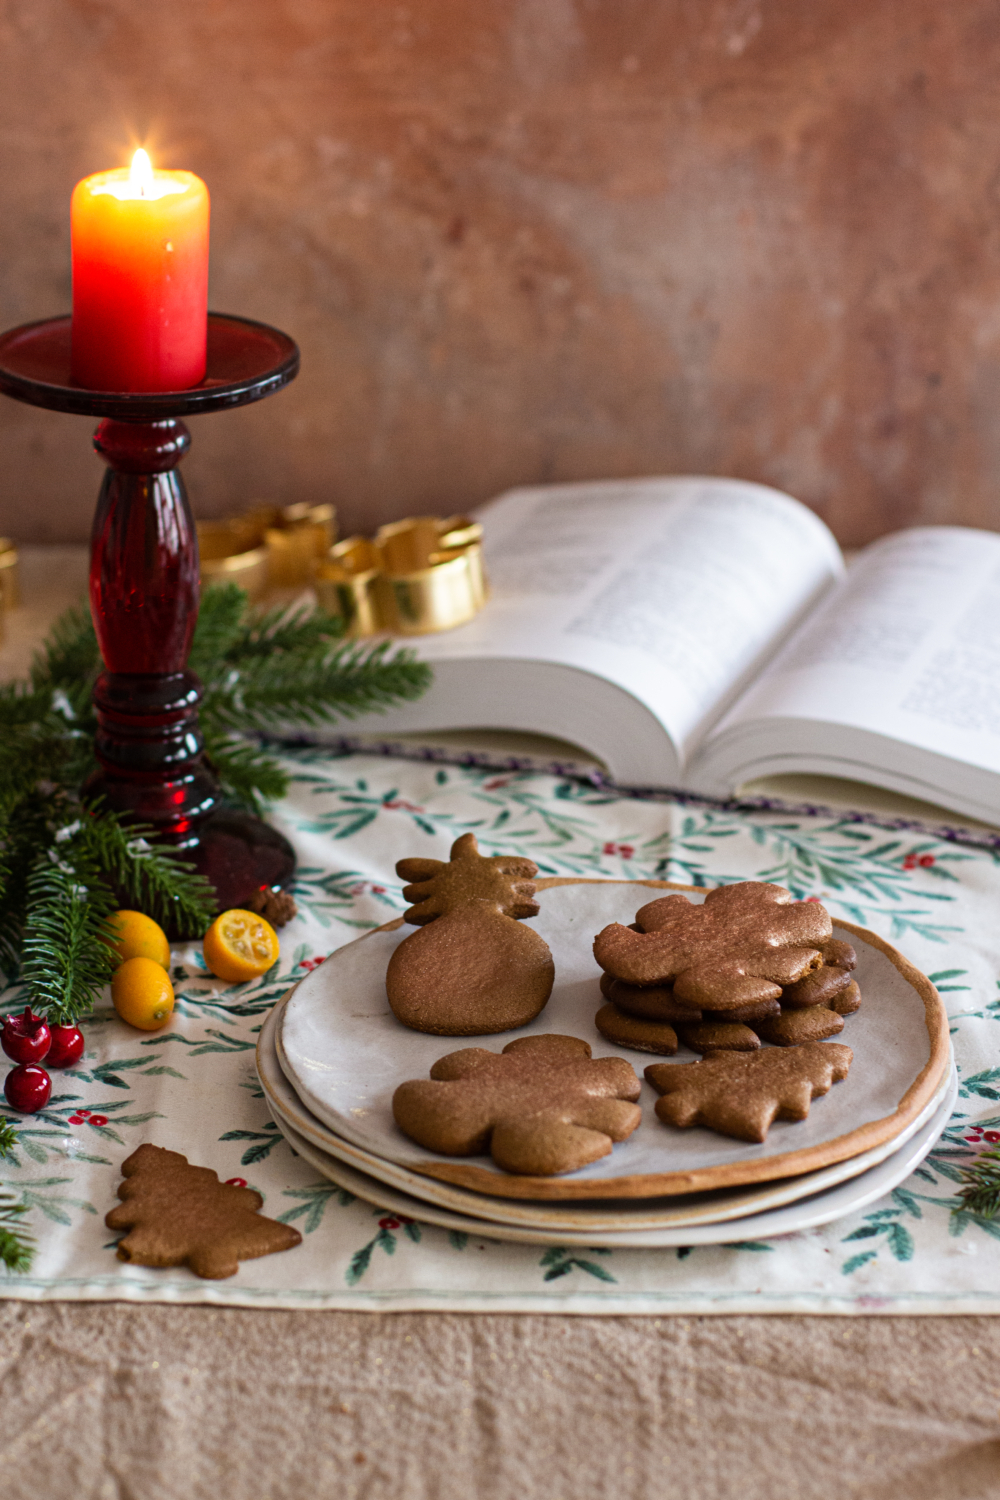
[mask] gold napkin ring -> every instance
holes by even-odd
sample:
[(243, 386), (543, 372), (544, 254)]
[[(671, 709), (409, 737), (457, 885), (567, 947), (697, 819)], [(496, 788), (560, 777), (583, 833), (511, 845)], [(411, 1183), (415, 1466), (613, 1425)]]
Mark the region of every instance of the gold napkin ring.
[(355, 535), (334, 547), (316, 569), (316, 588), (321, 605), (345, 618), (347, 635), (358, 636), (384, 632), (400, 635), (416, 635), (451, 629), (473, 618), (489, 595), (482, 559), (482, 525), (460, 515), (446, 518), (423, 516), (409, 518), (380, 527), (373, 541)]

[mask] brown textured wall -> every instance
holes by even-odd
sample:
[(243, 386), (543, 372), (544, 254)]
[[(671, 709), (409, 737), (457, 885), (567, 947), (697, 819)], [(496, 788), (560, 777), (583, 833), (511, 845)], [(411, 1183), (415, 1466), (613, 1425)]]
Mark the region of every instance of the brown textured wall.
[[(1000, 14), (995, 0), (412, 0), (0, 0), (0, 321), (4, 326), (69, 308), (68, 200), (77, 177), (126, 160), (132, 143), (148, 141), (158, 162), (199, 171), (213, 192), (212, 305), (279, 323), (301, 341), (304, 371), (295, 387), (254, 409), (197, 420), (187, 474), (197, 512), (218, 515), (254, 498), (337, 500), (350, 527), (421, 509), (461, 508), (515, 482), (635, 473), (705, 471), (754, 477), (788, 489), (818, 509), (848, 544), (918, 519), (1000, 526)], [(87, 451), (88, 421), (31, 411), (0, 401), (0, 528), (24, 539), (85, 536), (100, 470)]]

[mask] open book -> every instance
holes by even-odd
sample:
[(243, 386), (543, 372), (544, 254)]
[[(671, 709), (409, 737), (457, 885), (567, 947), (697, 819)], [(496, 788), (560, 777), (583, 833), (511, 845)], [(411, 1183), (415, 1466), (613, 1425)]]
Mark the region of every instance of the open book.
[(804, 772), (871, 783), (994, 823), (1000, 820), (1000, 534), (960, 528), (926, 527), (891, 534), (860, 552), (848, 571), (830, 531), (809, 509), (778, 491), (743, 481), (689, 477), (559, 485), (513, 490), (483, 508), (486, 562), (493, 596), (475, 620), (452, 631), (410, 642), (434, 666), (435, 681), (422, 700), (359, 721), (352, 730), (380, 736), (454, 730), (517, 730), (571, 742), (602, 762), (621, 786), (682, 788), (722, 797), (761, 777)]

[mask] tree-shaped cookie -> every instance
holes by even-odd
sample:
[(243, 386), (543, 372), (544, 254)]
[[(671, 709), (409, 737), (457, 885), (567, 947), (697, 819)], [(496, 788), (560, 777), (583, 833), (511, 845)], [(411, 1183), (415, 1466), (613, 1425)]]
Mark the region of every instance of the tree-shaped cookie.
[(763, 1142), (774, 1119), (802, 1120), (808, 1116), (812, 1099), (828, 1092), (833, 1083), (846, 1077), (854, 1055), (849, 1047), (836, 1043), (813, 1042), (798, 1047), (770, 1048), (748, 1053), (725, 1051), (713, 1052), (700, 1061), (688, 1064), (656, 1064), (645, 1068), (645, 1077), (662, 1096), (656, 1103), (656, 1113), (662, 1121), (683, 1128), (702, 1125), (717, 1132), (751, 1142)]
[(474, 1155), (490, 1151), (497, 1164), (508, 1172), (546, 1176), (573, 1171), (611, 1152), (613, 1142), (625, 1140), (639, 1125), (642, 1113), (636, 1102), (642, 1085), (628, 1061), (618, 1057), (592, 1059), (589, 1044), (572, 1036), (544, 1035), (516, 1039), (498, 1054), (482, 1048), (466, 1048), (439, 1059), (430, 1070), (431, 1081), (410, 1081), (398, 1086), (392, 1101), (395, 1121), (406, 1134), (428, 1149), (448, 1155)]
[(432, 1034), (466, 1036), (501, 1032), (527, 1024), (541, 1011), (549, 997), (555, 977), (552, 956), (542, 936), (518, 920), (538, 914), (533, 880), (538, 866), (519, 856), (481, 856), (475, 836), (469, 832), (454, 842), (448, 862), (422, 858), (403, 859), (396, 864), (397, 874), (407, 882), (402, 895), (413, 903), (403, 918), (420, 929), (397, 946), (387, 968), (386, 987), (391, 1009), (404, 1024)]
[(603, 929), (594, 942), (594, 953), (601, 968), (632, 985), (672, 984), (676, 998), (695, 1007), (719, 1011), (733, 1009), (758, 1001), (779, 998), (783, 988), (821, 965), (820, 945), (831, 937), (831, 918), (819, 902), (795, 902), (789, 892), (776, 884), (744, 882), (711, 890), (702, 905), (694, 905), (683, 895), (670, 895), (642, 907), (635, 917), (639, 932), (616, 922)]
[(117, 1192), (123, 1202), (108, 1213), (105, 1222), (110, 1229), (130, 1231), (117, 1247), (118, 1259), (136, 1264), (165, 1267), (186, 1264), (199, 1278), (220, 1279), (236, 1274), (239, 1262), (294, 1247), (302, 1241), (298, 1230), (260, 1215), (263, 1198), (255, 1191), (222, 1183), (213, 1170), (190, 1165), (184, 1155), (144, 1143), (121, 1165), (124, 1179)]

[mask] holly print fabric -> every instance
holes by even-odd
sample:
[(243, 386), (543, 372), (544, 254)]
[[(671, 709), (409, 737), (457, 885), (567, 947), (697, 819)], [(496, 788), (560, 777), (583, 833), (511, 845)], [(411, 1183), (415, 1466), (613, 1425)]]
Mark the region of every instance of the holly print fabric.
[[(910, 832), (894, 833), (845, 819), (724, 811), (625, 798), (577, 781), (531, 772), (502, 772), (302, 749), (285, 756), (293, 787), (272, 818), (298, 849), (297, 918), (281, 931), (281, 960), (256, 983), (228, 986), (207, 973), (197, 944), (173, 949), (176, 1013), (166, 1030), (148, 1035), (125, 1026), (107, 1001), (82, 1023), (88, 1047), (77, 1067), (53, 1074), (52, 1098), (33, 1117), (0, 1111), (21, 1133), (15, 1157), (0, 1163), (0, 1185), (22, 1203), (38, 1248), (30, 1273), (0, 1275), (0, 1295), (30, 1299), (121, 1299), (286, 1307), (642, 1313), (779, 1312), (1000, 1312), (1000, 1224), (958, 1210), (958, 1170), (1000, 1135), (1000, 854)], [(961, 1092), (950, 1125), (920, 1169), (882, 1201), (835, 1224), (769, 1241), (739, 1241), (716, 1247), (607, 1250), (511, 1244), (422, 1224), (361, 1201), (322, 1178), (290, 1148), (269, 1116), (253, 1062), (257, 1036), (269, 1010), (288, 988), (337, 947), (400, 913), (406, 904), (393, 866), (403, 856), (445, 859), (455, 838), (472, 831), (483, 855), (525, 854), (547, 875), (667, 879), (709, 888), (748, 878), (777, 882), (890, 939), (937, 984), (950, 1010)], [(304, 1243), (292, 1251), (246, 1263), (226, 1282), (202, 1282), (185, 1270), (158, 1270), (119, 1263), (104, 1216), (115, 1203), (121, 1163), (144, 1140), (169, 1148), (264, 1196), (264, 1213), (300, 1229)], [(0, 1014), (24, 1007), (16, 984), (0, 991)]]

